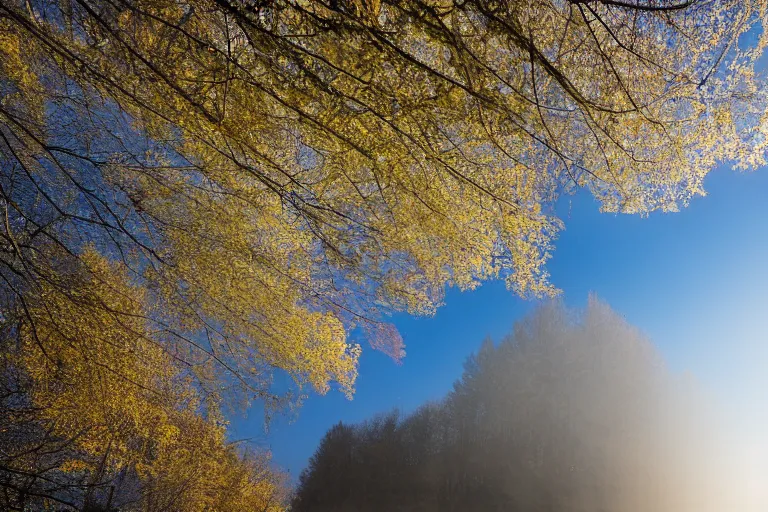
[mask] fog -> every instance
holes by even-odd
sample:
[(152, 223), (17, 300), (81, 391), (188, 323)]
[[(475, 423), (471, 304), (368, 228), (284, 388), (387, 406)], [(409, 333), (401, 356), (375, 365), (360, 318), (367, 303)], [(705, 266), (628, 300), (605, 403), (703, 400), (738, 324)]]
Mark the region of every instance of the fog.
[(411, 414), (388, 413), (356, 425), (339, 424), (329, 430), (300, 479), (293, 505), (294, 512), (351, 511), (472, 511), (709, 512), (766, 510), (764, 437), (752, 397), (714, 393), (693, 374), (671, 370), (652, 343), (606, 305), (592, 298), (584, 310), (569, 310), (559, 303), (547, 304), (516, 325), (512, 332), (497, 344), (488, 339), (468, 361), (452, 392), (439, 403), (426, 404)]

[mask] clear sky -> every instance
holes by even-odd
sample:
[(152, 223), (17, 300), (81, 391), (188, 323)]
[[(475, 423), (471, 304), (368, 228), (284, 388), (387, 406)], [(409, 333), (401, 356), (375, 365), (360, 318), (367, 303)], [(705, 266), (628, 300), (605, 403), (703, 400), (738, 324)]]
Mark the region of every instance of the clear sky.
[[(712, 172), (705, 183), (709, 196), (695, 199), (688, 208), (673, 214), (656, 214), (646, 217), (601, 214), (593, 200), (585, 193), (563, 200), (559, 207), (566, 226), (559, 238), (549, 268), (553, 283), (562, 290), (566, 303), (582, 307), (592, 291), (643, 332), (655, 343), (675, 372), (690, 371), (705, 388), (739, 415), (745, 449), (751, 453), (762, 429), (768, 426), (768, 213), (768, 170), (742, 174), (725, 169)], [(501, 282), (489, 282), (472, 292), (448, 291), (444, 307), (432, 318), (414, 318), (403, 315), (392, 318), (405, 339), (407, 354), (401, 366), (373, 349), (364, 350), (354, 400), (349, 401), (336, 391), (324, 396), (312, 395), (295, 415), (275, 419), (265, 434), (261, 412), (256, 407), (248, 418), (233, 418), (233, 438), (249, 438), (272, 449), (275, 462), (296, 478), (327, 429), (339, 421), (356, 422), (396, 407), (406, 412), (427, 401), (441, 399), (460, 375), (463, 362), (488, 335), (497, 341), (536, 303), (516, 298)]]

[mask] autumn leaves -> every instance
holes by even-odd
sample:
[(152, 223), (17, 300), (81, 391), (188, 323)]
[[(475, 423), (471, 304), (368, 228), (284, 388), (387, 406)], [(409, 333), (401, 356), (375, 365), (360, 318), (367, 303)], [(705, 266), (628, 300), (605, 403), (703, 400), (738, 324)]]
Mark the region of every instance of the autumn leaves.
[[(441, 303), (446, 286), (470, 289), (489, 279), (502, 278), (521, 296), (546, 296), (557, 292), (545, 269), (560, 223), (552, 211), (559, 195), (587, 186), (607, 211), (641, 212), (676, 208), (701, 191), (702, 178), (719, 161), (759, 165), (764, 146), (762, 84), (753, 67), (768, 39), (760, 36), (747, 48), (739, 39), (766, 17), (765, 1), (700, 3), (685, 9), (642, 9), (605, 2), (322, 2), (65, 0), (45, 3), (13, 1), (0, 4), (0, 194), (3, 217), (0, 244), (4, 408), (11, 412), (7, 431), (31, 433), (0, 464), (14, 507), (28, 500), (96, 500), (113, 506), (122, 494), (91, 491), (121, 484), (138, 509), (239, 510), (235, 505), (213, 505), (235, 474), (245, 483), (225, 499), (258, 499), (279, 508), (280, 480), (259, 462), (257, 472), (225, 445), (219, 406), (261, 400), (279, 407), (310, 390), (353, 392), (362, 339), (399, 357), (403, 342), (386, 320), (390, 313), (432, 314)], [(44, 446), (57, 446), (58, 462), (24, 458)], [(289, 374), (293, 386), (287, 395), (272, 389), (274, 372)], [(175, 494), (186, 505), (161, 505), (158, 496)], [(203, 491), (201, 474), (220, 475)], [(41, 484), (55, 470), (55, 490)]]

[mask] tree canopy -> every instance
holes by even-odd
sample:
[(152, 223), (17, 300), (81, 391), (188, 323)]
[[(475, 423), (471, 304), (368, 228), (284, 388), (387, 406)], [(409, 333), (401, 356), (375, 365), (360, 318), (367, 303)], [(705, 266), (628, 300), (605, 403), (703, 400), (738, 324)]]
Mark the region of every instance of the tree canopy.
[(30, 320), (15, 327), (19, 345), (14, 351), (5, 346), (0, 365), (0, 507), (4, 510), (155, 511), (281, 512), (284, 508), (288, 490), (286, 478), (272, 468), (267, 454), (246, 452), (227, 442), (226, 427), (217, 404), (202, 396), (192, 377), (180, 369), (169, 350), (152, 339), (149, 325), (136, 306), (142, 303), (144, 290), (129, 285), (124, 270), (90, 250), (81, 255), (88, 273), (71, 272), (60, 277), (67, 283), (41, 283), (38, 294), (26, 294), (23, 307)]
[(702, 191), (702, 179), (717, 162), (728, 160), (745, 167), (762, 162), (765, 144), (763, 83), (755, 65), (768, 38), (760, 29), (767, 10), (765, 1), (504, 1), (292, 1), (47, 0), (2, 3), (2, 192), (6, 213), (2, 272), (8, 312), (29, 321), (21, 303), (43, 281), (56, 283), (62, 267), (81, 266), (86, 245), (126, 268), (133, 283), (147, 291), (144, 315), (153, 322), (153, 336), (187, 340), (197, 354), (249, 382), (256, 394), (266, 392), (258, 378), (278, 367), (322, 392), (332, 380), (349, 392), (355, 376), (357, 349), (346, 336), (356, 326), (375, 344), (399, 357), (402, 342), (382, 320), (387, 312), (431, 313), (440, 303), (445, 286), (473, 287), (483, 280), (502, 276), (520, 294), (553, 293), (544, 265), (560, 223), (550, 208), (557, 196), (578, 186), (588, 187), (607, 211), (640, 212), (675, 208)]
[[(606, 211), (636, 213), (675, 209), (702, 191), (702, 179), (719, 161), (745, 168), (764, 163), (766, 102), (760, 57), (768, 39), (762, 28), (768, 0), (466, 0), (9, 0), (0, 2), (0, 342), (9, 433), (28, 420), (39, 427), (40, 441), (50, 438), (104, 463), (89, 463), (93, 477), (102, 465), (162, 461), (161, 449), (137, 450), (141, 438), (160, 448), (187, 412), (225, 449), (217, 421), (219, 405), (260, 400), (275, 409), (309, 389), (324, 393), (333, 385), (352, 394), (362, 339), (398, 358), (404, 354), (403, 341), (386, 319), (391, 312), (430, 314), (440, 305), (446, 287), (473, 288), (486, 279), (502, 278), (521, 296), (555, 294), (545, 266), (561, 223), (552, 210), (558, 197), (586, 186)], [(293, 383), (288, 394), (274, 389), (275, 372), (288, 374)], [(3, 454), (6, 470), (21, 471), (19, 454)], [(107, 443), (79, 436), (80, 429), (116, 437)], [(19, 484), (4, 472), (7, 490)]]

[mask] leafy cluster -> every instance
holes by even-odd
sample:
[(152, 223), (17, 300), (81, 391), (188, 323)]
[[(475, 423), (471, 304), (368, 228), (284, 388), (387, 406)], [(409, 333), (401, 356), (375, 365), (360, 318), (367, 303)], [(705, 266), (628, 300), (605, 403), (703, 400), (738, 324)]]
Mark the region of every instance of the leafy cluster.
[(267, 456), (243, 453), (227, 443), (225, 427), (214, 404), (209, 403), (202, 416), (199, 390), (190, 376), (181, 372), (167, 346), (158, 346), (142, 311), (144, 290), (129, 285), (123, 271), (90, 249), (82, 255), (86, 268), (61, 274), (66, 283), (45, 282), (36, 294), (27, 294), (23, 305), (28, 320), (6, 326), (5, 336), (17, 338), (21, 347), (4, 353), (0, 365), (0, 406), (3, 413), (0, 424), (0, 486), (0, 507), (7, 510), (52, 510), (230, 511), (255, 510), (277, 512), (283, 509), (287, 488), (280, 474), (271, 469)]

